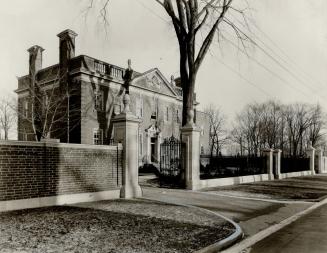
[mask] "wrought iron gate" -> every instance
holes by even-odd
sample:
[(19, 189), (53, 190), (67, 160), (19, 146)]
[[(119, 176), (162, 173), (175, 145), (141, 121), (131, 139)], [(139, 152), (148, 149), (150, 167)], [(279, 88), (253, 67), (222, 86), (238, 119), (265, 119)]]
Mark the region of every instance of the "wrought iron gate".
[(161, 185), (165, 184), (169, 186), (173, 186), (184, 187), (184, 179), (185, 177), (183, 167), (183, 160), (185, 156), (183, 155), (185, 151), (185, 144), (173, 136), (169, 137), (171, 138), (166, 138), (160, 146), (160, 183)]

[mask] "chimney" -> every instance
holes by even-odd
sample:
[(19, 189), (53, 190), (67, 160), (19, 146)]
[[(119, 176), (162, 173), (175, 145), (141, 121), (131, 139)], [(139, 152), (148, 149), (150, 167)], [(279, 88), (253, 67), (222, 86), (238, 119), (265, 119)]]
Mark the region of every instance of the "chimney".
[(69, 29), (67, 29), (57, 35), (59, 38), (59, 61), (60, 65), (62, 64), (66, 64), (71, 58), (75, 57), (75, 38), (77, 35), (78, 34)]
[(44, 50), (43, 48), (37, 45), (35, 45), (33, 46), (27, 50), (29, 53), (29, 75), (35, 77), (38, 71), (42, 69), (42, 53)]
[(67, 85), (68, 80), (69, 64), (69, 60), (74, 57), (75, 57), (75, 37), (78, 35), (73, 30), (67, 29), (57, 35), (59, 38), (59, 59), (60, 77), (60, 81), (61, 87), (63, 87)]

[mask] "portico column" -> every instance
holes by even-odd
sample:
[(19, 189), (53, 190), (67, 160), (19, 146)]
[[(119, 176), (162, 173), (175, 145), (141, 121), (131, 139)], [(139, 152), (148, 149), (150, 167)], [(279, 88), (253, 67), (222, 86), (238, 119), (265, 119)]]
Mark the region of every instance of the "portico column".
[(128, 94), (125, 94), (123, 101), (125, 109), (122, 113), (118, 115), (113, 118), (114, 132), (114, 138), (115, 142), (120, 142), (123, 146), (123, 175), (122, 186), (120, 192), (120, 198), (134, 198), (142, 196), (142, 191), (140, 186), (138, 182), (138, 153), (139, 143), (138, 132), (140, 120), (130, 112), (129, 107), (130, 100)]
[(269, 176), (269, 179), (272, 180), (274, 179), (273, 168), (273, 149), (265, 149), (267, 150), (263, 150), (263, 154), (267, 157), (267, 172)]
[(315, 165), (314, 161), (315, 157), (315, 148), (314, 148), (310, 145), (306, 152), (307, 152), (307, 154), (310, 158), (310, 170), (312, 175), (315, 175), (314, 165)]
[(282, 150), (278, 149), (275, 149), (274, 152), (275, 162), (276, 160), (275, 165), (275, 169), (277, 177), (277, 179), (281, 179), (281, 156)]
[(185, 172), (186, 188), (192, 190), (197, 190), (200, 186), (200, 130), (194, 125), (187, 125), (181, 128), (181, 137), (182, 141), (185, 145), (185, 151), (184, 156), (185, 154), (184, 164)]

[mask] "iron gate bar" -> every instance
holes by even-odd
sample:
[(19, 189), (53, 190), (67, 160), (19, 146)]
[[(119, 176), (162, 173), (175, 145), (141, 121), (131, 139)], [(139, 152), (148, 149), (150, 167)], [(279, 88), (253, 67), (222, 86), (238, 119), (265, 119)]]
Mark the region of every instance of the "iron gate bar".
[(163, 143), (160, 146), (160, 170), (159, 168), (160, 174), (160, 185), (167, 183), (171, 185), (179, 186), (183, 186), (182, 179), (182, 156), (183, 158), (182, 151), (182, 146), (183, 146), (182, 142), (173, 136), (169, 138), (165, 138)]

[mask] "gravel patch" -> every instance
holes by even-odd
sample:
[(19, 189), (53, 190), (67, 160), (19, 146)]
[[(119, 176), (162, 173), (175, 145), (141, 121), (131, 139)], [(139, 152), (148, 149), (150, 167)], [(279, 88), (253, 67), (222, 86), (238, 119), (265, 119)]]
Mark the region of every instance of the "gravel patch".
[[(127, 253), (192, 252), (225, 238), (234, 232), (234, 227), (228, 223), (224, 223), (220, 220), (216, 223), (202, 213), (203, 218), (196, 217), (200, 214), (189, 210), (174, 206), (142, 201), (113, 201), (111, 205), (108, 201), (97, 204), (103, 210), (83, 207), (63, 206), (13, 211), (0, 214), (0, 252), (88, 252)], [(161, 215), (155, 214), (157, 209), (162, 210)], [(168, 215), (171, 211), (176, 214)], [(182, 216), (186, 217), (179, 221)]]

